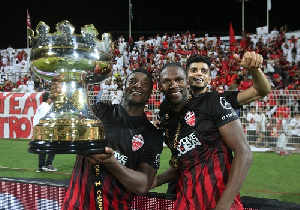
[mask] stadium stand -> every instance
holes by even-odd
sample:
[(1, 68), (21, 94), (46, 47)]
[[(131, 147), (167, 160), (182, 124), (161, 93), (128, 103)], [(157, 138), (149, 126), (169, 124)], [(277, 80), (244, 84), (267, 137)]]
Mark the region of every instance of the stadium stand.
[[(285, 27), (281, 27), (278, 31), (275, 27), (270, 34), (257, 34), (243, 33), (233, 45), (229, 45), (229, 37), (210, 37), (206, 35), (202, 37), (197, 37), (189, 32), (158, 35), (146, 39), (143, 35), (136, 42), (130, 37), (127, 41), (122, 35), (114, 40), (112, 75), (100, 84), (88, 85), (90, 105), (100, 101), (105, 101), (109, 103), (120, 103), (122, 99), (122, 91), (126, 77), (138, 67), (145, 67), (153, 75), (153, 93), (145, 109), (149, 121), (155, 121), (158, 113), (160, 104), (164, 98), (158, 90), (159, 72), (162, 66), (169, 62), (180, 62), (184, 67), (188, 57), (193, 54), (200, 54), (210, 57), (212, 61), (211, 71), (212, 75), (212, 81), (210, 85), (210, 91), (222, 90), (242, 91), (251, 85), (251, 78), (247, 71), (238, 66), (232, 57), (236, 52), (241, 58), (246, 51), (254, 51), (262, 55), (264, 59), (262, 69), (271, 82), (273, 91), (265, 98), (244, 106), (237, 111), (243, 124), (250, 146), (258, 151), (274, 151), (281, 155), (287, 155), (291, 152), (299, 152), (300, 144), (300, 112), (299, 108), (300, 94), (299, 73), (300, 59), (300, 42), (298, 38), (299, 34), (288, 34)], [(5, 178), (0, 178), (0, 190), (1, 196), (8, 196), (1, 199), (7, 203), (0, 204), (0, 209), (11, 209), (23, 206), (27, 209), (58, 209), (63, 199), (67, 183), (51, 183), (44, 180), (21, 180)], [(14, 49), (10, 47), (0, 50), (0, 92), (15, 92), (28, 93), (27, 85), (28, 77), (32, 77), (35, 87), (33, 92), (50, 91), (51, 81), (39, 80), (30, 69), (30, 49)], [(173, 203), (174, 195), (150, 193), (145, 196), (136, 196), (133, 205), (133, 209), (173, 209)], [(298, 205), (271, 200), (248, 197), (242, 197), (244, 209), (300, 209)], [(248, 132), (251, 126), (263, 128), (263, 133), (255, 134)]]
[[(278, 31), (276, 27), (268, 34), (256, 34), (244, 33), (238, 37), (233, 45), (229, 45), (229, 37), (209, 37), (206, 33), (205, 37), (197, 37), (189, 32), (179, 34), (173, 33), (153, 36), (146, 39), (142, 35), (137, 42), (130, 38), (127, 42), (122, 35), (114, 40), (114, 48), (112, 58), (112, 75), (100, 84), (89, 84), (89, 99), (91, 104), (101, 100), (110, 103), (120, 103), (122, 99), (122, 91), (127, 75), (139, 67), (145, 67), (153, 76), (153, 93), (145, 110), (150, 121), (155, 121), (158, 113), (160, 104), (164, 98), (158, 90), (159, 72), (162, 66), (169, 62), (180, 62), (184, 67), (188, 57), (192, 54), (200, 54), (210, 57), (212, 62), (211, 69), (212, 81), (209, 87), (211, 91), (225, 90), (242, 91), (252, 85), (252, 79), (249, 73), (237, 64), (232, 57), (236, 52), (241, 58), (246, 51), (254, 51), (262, 55), (264, 59), (262, 69), (271, 82), (272, 92), (266, 97), (242, 108), (237, 111), (243, 123), (249, 143), (257, 147), (268, 147), (280, 151), (284, 148), (293, 151), (298, 151), (300, 147), (300, 112), (299, 108), (300, 92), (300, 73), (299, 69), (300, 63), (300, 42), (298, 38), (299, 33), (287, 33), (286, 28), (282, 26)], [(14, 49), (10, 46), (6, 49), (1, 50), (0, 75), (0, 91), (7, 92), (28, 92), (26, 86), (29, 76), (34, 82), (34, 92), (50, 91), (51, 81), (45, 81), (36, 77), (30, 69), (30, 49)], [(264, 132), (253, 135), (248, 129), (259, 124)], [(254, 107), (252, 115), (250, 111), (251, 107)]]

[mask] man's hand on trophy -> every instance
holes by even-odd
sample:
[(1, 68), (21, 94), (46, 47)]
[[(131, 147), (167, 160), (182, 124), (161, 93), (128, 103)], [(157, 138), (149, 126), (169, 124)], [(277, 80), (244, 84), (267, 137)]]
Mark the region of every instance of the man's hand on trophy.
[(53, 77), (51, 84), (51, 92), (50, 97), (52, 100), (53, 102), (55, 99), (61, 92), (62, 85), (61, 82), (60, 82), (63, 77), (61, 76), (63, 75), (60, 75)]
[(114, 154), (114, 150), (112, 148), (106, 147), (105, 148), (105, 153), (99, 154), (88, 155), (84, 155), (84, 156), (86, 159), (87, 160), (92, 164), (105, 164), (103, 165), (111, 163), (111, 161), (113, 161)]

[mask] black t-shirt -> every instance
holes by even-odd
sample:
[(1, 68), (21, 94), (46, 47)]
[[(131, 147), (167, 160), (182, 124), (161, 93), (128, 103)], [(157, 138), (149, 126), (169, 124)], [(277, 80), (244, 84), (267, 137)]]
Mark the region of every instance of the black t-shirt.
[(115, 152), (119, 153), (127, 156), (127, 160), (125, 165), (129, 168), (137, 170), (140, 163), (146, 163), (152, 166), (157, 169), (159, 168), (159, 159), (157, 159), (162, 151), (163, 140), (162, 133), (154, 127), (152, 123), (147, 119), (146, 115), (140, 116), (129, 116), (125, 110), (120, 104), (116, 105), (110, 105), (103, 103), (97, 103), (94, 113), (101, 120), (105, 128), (106, 136)]
[(42, 82), (38, 81), (35, 80), (34, 83), (34, 89), (37, 89), (38, 88), (40, 83)]

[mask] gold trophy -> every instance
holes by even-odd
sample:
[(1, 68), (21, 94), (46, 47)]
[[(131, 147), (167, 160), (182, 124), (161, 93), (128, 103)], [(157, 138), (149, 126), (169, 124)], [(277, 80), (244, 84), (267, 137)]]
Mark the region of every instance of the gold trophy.
[(88, 84), (94, 83), (98, 83), (108, 77), (111, 70), (111, 37), (109, 33), (102, 34), (102, 40), (97, 40), (98, 32), (93, 25), (87, 25), (81, 28), (81, 35), (74, 34), (76, 28), (66, 20), (56, 24), (56, 33), (49, 33), (50, 27), (43, 22), (38, 23), (36, 30), (36, 37), (33, 32), (30, 38), (32, 50), (31, 53), (31, 68), (35, 75), (50, 81), (56, 76), (60, 75), (62, 87), (60, 95), (55, 99), (53, 107), (47, 115), (40, 119), (39, 123), (34, 127), (33, 140), (30, 141), (28, 152), (33, 153), (79, 154), (87, 154), (102, 153), (107, 143), (105, 139), (105, 130), (101, 122), (93, 113), (88, 102), (87, 91)]

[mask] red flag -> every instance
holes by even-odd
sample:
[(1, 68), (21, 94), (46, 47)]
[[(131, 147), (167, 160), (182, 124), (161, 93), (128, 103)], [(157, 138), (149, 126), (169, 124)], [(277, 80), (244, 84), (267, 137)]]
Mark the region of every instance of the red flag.
[(231, 46), (233, 43), (237, 43), (235, 38), (234, 31), (233, 26), (232, 28), (232, 23), (230, 22), (229, 30), (230, 44)]
[(28, 28), (32, 29), (31, 28), (31, 23), (30, 16), (27, 8), (27, 24)]

